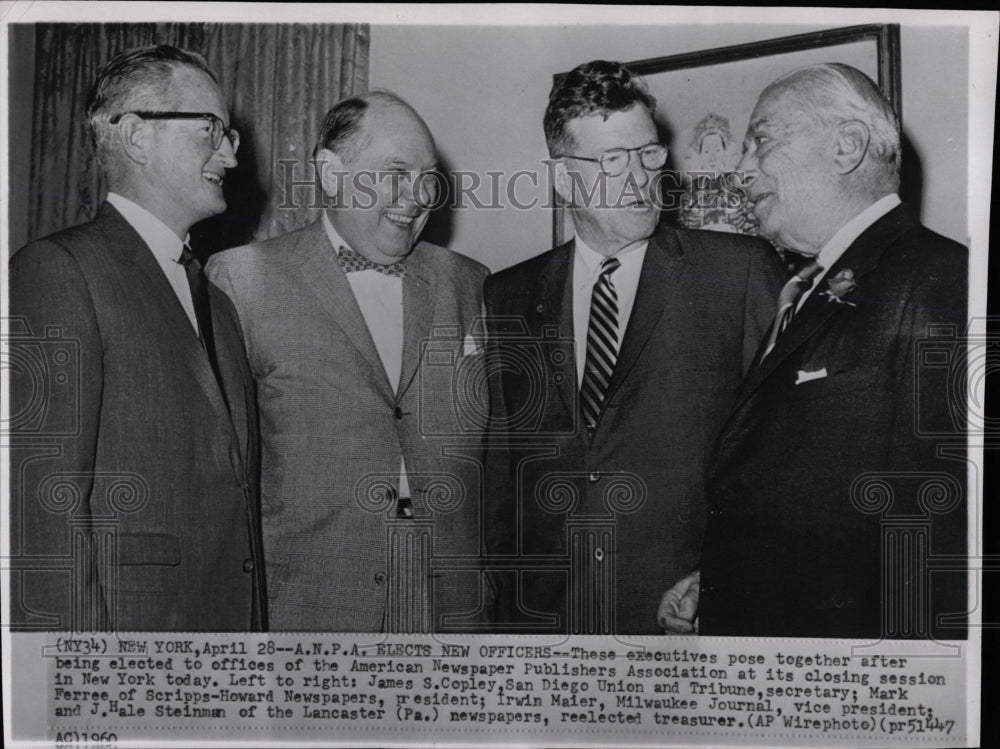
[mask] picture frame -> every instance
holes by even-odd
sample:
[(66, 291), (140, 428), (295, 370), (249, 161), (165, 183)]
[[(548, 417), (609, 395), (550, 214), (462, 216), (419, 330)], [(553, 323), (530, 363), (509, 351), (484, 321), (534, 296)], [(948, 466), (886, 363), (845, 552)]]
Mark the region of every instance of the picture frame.
[[(678, 198), (663, 196), (665, 211), (673, 213), (673, 222), (689, 228), (703, 228), (754, 234), (743, 218), (749, 212), (745, 205), (715, 216), (706, 216), (704, 210), (691, 215), (684, 206), (684, 185), (691, 189), (690, 174), (705, 169), (698, 157), (708, 158), (696, 144), (707, 134), (714, 154), (708, 165), (732, 171), (739, 162), (747, 121), (760, 92), (773, 80), (798, 68), (819, 62), (841, 62), (857, 67), (881, 87), (902, 123), (900, 32), (899, 24), (866, 24), (824, 30), (735, 45), (640, 60), (625, 63), (632, 73), (642, 78), (657, 102), (654, 118), (661, 137), (671, 151), (665, 169), (673, 171), (677, 181), (663, 180), (664, 189), (678, 188)], [(553, 190), (553, 246), (560, 246), (574, 234), (570, 212), (562, 198)], [(554, 85), (559, 83), (568, 73), (555, 74)]]

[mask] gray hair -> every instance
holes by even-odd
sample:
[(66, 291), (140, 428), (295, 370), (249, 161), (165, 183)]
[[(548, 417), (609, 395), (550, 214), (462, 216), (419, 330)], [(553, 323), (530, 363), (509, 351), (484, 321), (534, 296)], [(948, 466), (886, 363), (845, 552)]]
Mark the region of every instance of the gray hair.
[(870, 134), (869, 151), (885, 177), (892, 183), (894, 188), (898, 187), (901, 161), (901, 141), (899, 121), (894, 109), (877, 85), (861, 71), (843, 63), (821, 63), (797, 69), (777, 79), (767, 87), (761, 97), (769, 93), (780, 93), (791, 98), (805, 115), (821, 126), (832, 127), (847, 120), (856, 120), (866, 124)]
[(98, 159), (107, 169), (114, 161), (112, 117), (131, 111), (162, 109), (175, 69), (186, 66), (205, 72), (217, 85), (218, 78), (201, 55), (167, 45), (149, 45), (124, 51), (111, 60), (100, 72), (88, 95), (85, 114), (89, 123)]

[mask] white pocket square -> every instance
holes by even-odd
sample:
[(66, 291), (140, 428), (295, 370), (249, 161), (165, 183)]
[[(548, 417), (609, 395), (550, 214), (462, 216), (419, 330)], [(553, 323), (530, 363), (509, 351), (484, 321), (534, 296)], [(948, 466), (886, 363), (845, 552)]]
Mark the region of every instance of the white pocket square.
[(466, 334), (463, 344), (462, 356), (470, 356), (479, 353), (479, 348), (475, 340), (471, 334)]
[(794, 384), (797, 385), (810, 381), (827, 377), (827, 371), (825, 367), (815, 371), (809, 371), (799, 370), (797, 373), (797, 378)]

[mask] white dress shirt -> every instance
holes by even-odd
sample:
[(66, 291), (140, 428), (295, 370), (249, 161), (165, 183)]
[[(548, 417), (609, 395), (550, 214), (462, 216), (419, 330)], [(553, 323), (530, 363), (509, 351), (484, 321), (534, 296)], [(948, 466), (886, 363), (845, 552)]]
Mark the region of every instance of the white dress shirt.
[(818, 288), (821, 281), (830, 269), (857, 238), (873, 224), (901, 203), (898, 194), (894, 193), (882, 198), (858, 214), (835, 233), (819, 252), (816, 259), (822, 269), (816, 276), (812, 285), (799, 299), (796, 308), (798, 310), (814, 289)]
[[(573, 261), (573, 318), (578, 386), (582, 386), (586, 360), (588, 330), (593, 289), (600, 275), (600, 265), (606, 258), (591, 248), (576, 235)], [(618, 350), (620, 350), (634, 303), (648, 242), (630, 246), (615, 255), (621, 264), (611, 275), (610, 279), (616, 293), (618, 306)]]
[[(404, 328), (404, 320), (402, 287), (403, 279), (381, 273), (373, 269), (368, 269), (345, 274), (362, 314), (390, 383), (395, 392), (398, 388), (401, 375)], [(338, 233), (324, 211), (322, 218), (323, 224), (331, 244), (339, 256), (341, 247), (351, 247)], [(405, 461), (401, 459), (399, 497), (410, 497), (410, 492), (406, 474)]]
[(143, 207), (116, 193), (109, 192), (106, 199), (108, 203), (115, 207), (136, 231), (149, 248), (165, 275), (182, 307), (187, 315), (196, 333), (199, 329), (189, 284), (184, 266), (179, 262), (185, 241), (180, 238), (159, 219)]

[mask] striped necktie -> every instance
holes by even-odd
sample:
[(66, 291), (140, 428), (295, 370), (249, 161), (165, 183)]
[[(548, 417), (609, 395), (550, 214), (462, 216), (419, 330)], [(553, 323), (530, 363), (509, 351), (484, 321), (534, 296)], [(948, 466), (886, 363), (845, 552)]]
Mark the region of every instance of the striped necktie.
[(777, 312), (769, 333), (766, 346), (761, 361), (765, 358), (775, 346), (779, 337), (789, 325), (795, 314), (798, 302), (807, 289), (811, 288), (814, 278), (823, 269), (814, 259), (804, 267), (786, 283), (779, 295)]
[(603, 261), (600, 274), (592, 293), (585, 366), (580, 394), (582, 413), (589, 435), (593, 435), (617, 358), (618, 348), (618, 300), (611, 276), (620, 266), (620, 261), (613, 256)]

